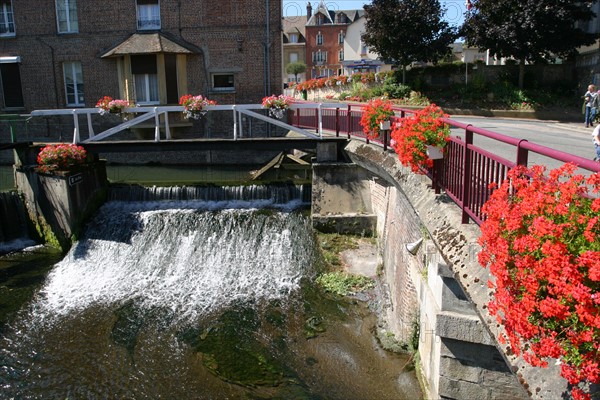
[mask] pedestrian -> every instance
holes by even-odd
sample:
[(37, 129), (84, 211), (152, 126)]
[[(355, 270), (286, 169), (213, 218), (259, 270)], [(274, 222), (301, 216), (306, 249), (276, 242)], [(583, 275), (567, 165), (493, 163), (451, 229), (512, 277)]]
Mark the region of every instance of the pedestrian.
[(590, 84), (586, 92), (583, 97), (584, 101), (584, 105), (585, 125), (587, 127), (593, 126), (593, 124), (596, 114), (596, 109), (598, 106), (598, 95), (595, 85)]
[(595, 127), (595, 128), (592, 133), (592, 138), (595, 148), (596, 156), (593, 160), (600, 162), (600, 124)]

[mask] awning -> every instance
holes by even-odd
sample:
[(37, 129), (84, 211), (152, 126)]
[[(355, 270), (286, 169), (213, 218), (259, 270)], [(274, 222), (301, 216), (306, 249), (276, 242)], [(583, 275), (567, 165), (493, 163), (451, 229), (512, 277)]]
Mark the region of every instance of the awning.
[(192, 54), (197, 53), (192, 44), (182, 43), (184, 41), (176, 40), (181, 43), (176, 43), (175, 39), (166, 38), (162, 33), (135, 33), (127, 39), (102, 55), (102, 58), (112, 57), (133, 54), (152, 54), (163, 53)]

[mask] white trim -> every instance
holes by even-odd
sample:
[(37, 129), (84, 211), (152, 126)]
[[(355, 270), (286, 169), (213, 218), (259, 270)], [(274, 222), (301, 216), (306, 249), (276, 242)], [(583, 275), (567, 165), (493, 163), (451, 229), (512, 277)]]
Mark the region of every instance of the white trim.
[(0, 57), (0, 64), (7, 63), (20, 63), (21, 61), (21, 57), (19, 56), (3, 56), (5, 57)]

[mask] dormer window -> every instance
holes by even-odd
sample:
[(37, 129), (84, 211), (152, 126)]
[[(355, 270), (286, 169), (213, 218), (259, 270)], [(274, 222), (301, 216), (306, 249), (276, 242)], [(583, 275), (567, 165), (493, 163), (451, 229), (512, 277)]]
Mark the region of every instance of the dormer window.
[(0, 36), (15, 36), (15, 28), (14, 24), (12, 4), (10, 0), (0, 0)]
[(290, 33), (289, 36), (289, 43), (298, 43), (299, 38), (297, 33)]
[(319, 12), (316, 16), (316, 25), (323, 25), (324, 21), (324, 16), (320, 13)]
[(137, 30), (158, 30), (161, 28), (160, 13), (160, 5), (159, 0), (137, 0)]
[(318, 32), (316, 36), (316, 44), (319, 45), (323, 45), (323, 36), (321, 32)]

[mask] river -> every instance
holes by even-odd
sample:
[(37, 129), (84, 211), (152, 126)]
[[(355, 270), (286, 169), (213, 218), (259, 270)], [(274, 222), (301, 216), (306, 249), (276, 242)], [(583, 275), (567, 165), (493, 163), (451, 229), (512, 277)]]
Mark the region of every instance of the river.
[(328, 297), (315, 288), (314, 280), (321, 264), (306, 207), (301, 198), (296, 201), (270, 202), (251, 200), (110, 201), (103, 206), (88, 225), (85, 233), (64, 258), (57, 260), (56, 255), (30, 256), (23, 253), (0, 257), (0, 287), (7, 302), (0, 323), (0, 385), (3, 398), (34, 399), (58, 398), (63, 399), (224, 399), (414, 399), (422, 396), (408, 357), (381, 350), (372, 333), (377, 318), (365, 303)]

